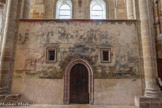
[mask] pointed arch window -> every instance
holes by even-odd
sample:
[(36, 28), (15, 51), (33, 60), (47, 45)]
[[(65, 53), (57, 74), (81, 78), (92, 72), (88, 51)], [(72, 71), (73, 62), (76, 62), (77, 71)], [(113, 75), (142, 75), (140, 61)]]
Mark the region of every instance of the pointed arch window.
[(90, 5), (90, 18), (93, 19), (106, 19), (106, 5), (104, 1), (102, 0), (92, 0), (92, 1)]
[(58, 0), (56, 8), (56, 18), (59, 19), (71, 19), (72, 17), (72, 5), (71, 0)]

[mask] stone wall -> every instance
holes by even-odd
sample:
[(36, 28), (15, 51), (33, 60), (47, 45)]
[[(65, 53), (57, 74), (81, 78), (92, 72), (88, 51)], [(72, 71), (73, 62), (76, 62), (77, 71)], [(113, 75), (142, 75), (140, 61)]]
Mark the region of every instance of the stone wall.
[[(134, 97), (137, 95), (141, 95), (142, 89), (140, 77), (141, 76), (140, 65), (140, 52), (139, 46), (140, 42), (139, 39), (137, 26), (138, 26), (136, 21), (108, 21), (106, 20), (102, 21), (80, 20), (63, 20), (21, 20), (19, 27), (18, 38), (17, 36), (16, 53), (14, 67), (14, 75), (12, 87), (12, 93), (21, 93), (23, 97), (22, 100), (25, 101), (31, 101), (35, 103), (63, 104), (63, 91), (64, 84), (63, 82), (65, 69), (70, 62), (76, 59), (83, 59), (89, 62), (92, 68), (93, 68), (95, 81), (94, 84), (94, 104), (114, 104), (118, 105), (122, 104), (125, 105), (134, 105)], [(109, 63), (101, 63), (101, 56), (100, 52), (101, 48), (112, 48), (111, 57), (112, 61)], [(57, 48), (57, 61), (53, 63), (48, 63), (46, 60), (46, 48)], [(123, 101), (123, 96), (127, 94), (127, 101)], [(137, 85), (139, 89), (134, 89)], [(132, 88), (125, 89), (129, 86)], [(39, 97), (47, 97), (45, 98), (37, 98)], [(118, 95), (123, 93), (123, 95), (118, 96)], [(53, 89), (57, 86), (57, 89)]]
[[(65, 69), (68, 64), (75, 59), (79, 58), (84, 59), (89, 62), (92, 66), (94, 70), (94, 74), (95, 78), (99, 79), (108, 78), (123, 78), (127, 77), (130, 78), (139, 77), (140, 73), (139, 72), (139, 44), (137, 26), (135, 21), (91, 21), (60, 21), (62, 20), (54, 21), (38, 21), (31, 22), (29, 20), (25, 22), (21, 21), (20, 24), (17, 42), (16, 56), (15, 58), (14, 77), (30, 77), (62, 79), (64, 74)], [(57, 62), (53, 63), (48, 63), (46, 59), (46, 48), (57, 48)], [(112, 59), (111, 63), (101, 63), (101, 56), (100, 52), (102, 48), (111, 48), (112, 52), (111, 53), (111, 59)]]
[[(26, 95), (21, 86), (27, 87), (28, 83), (20, 83), (21, 87), (16, 81), (19, 81), (31, 78), (35, 80), (38, 79), (38, 82), (28, 87), (32, 92), (35, 86), (40, 84), (40, 80), (45, 81), (45, 80), (54, 81), (54, 86), (60, 79), (60, 85), (64, 77), (64, 72), (65, 68), (69, 62), (77, 58), (84, 59), (90, 63), (94, 71), (95, 84), (95, 104), (103, 104), (107, 103), (108, 97), (102, 102), (100, 103), (101, 95), (112, 96), (111, 100), (114, 102), (113, 97), (117, 102), (119, 101), (123, 104), (121, 101), (123, 97), (117, 99), (115, 96), (120, 93), (119, 90), (124, 90), (128, 92), (125, 93), (135, 94), (127, 97), (133, 97), (136, 95), (141, 94), (140, 89), (130, 92), (124, 89), (120, 86), (116, 86), (112, 89), (105, 86), (100, 91), (98, 88), (104, 81), (108, 81), (107, 84), (112, 85), (114, 78), (118, 83), (122, 80), (131, 80), (138, 79), (139, 81), (137, 85), (141, 88), (140, 78), (141, 74), (140, 69), (140, 57), (142, 57), (139, 52), (140, 41), (138, 35), (137, 25), (135, 21), (90, 21), (86, 20), (70, 21), (52, 21), (30, 20), (20, 23), (20, 30), (17, 38), (17, 22), (22, 14), (22, 0), (8, 0), (6, 21), (5, 26), (5, 34), (3, 40), (1, 56), (1, 81), (0, 88), (4, 88), (8, 93), (10, 90), (12, 79), (12, 71), (14, 66), (14, 75), (12, 92), (19, 93), (22, 89), (22, 95), (27, 96), (26, 98), (37, 103), (43, 103), (43, 100), (37, 100), (41, 93), (39, 86), (35, 91), (39, 92), (35, 96), (34, 101), (32, 95)], [(148, 14), (153, 12), (147, 12), (151, 6), (146, 5), (146, 0), (139, 0), (139, 9), (141, 25), (142, 42), (145, 79), (145, 96), (155, 97), (159, 95), (156, 88), (156, 64), (154, 48), (154, 43), (150, 33), (151, 27), (148, 23), (151, 19)], [(56, 2), (48, 0), (42, 1), (38, 0), (39, 2), (34, 3), (31, 12), (31, 18), (55, 18), (55, 8)], [(126, 17), (125, 0), (115, 0), (116, 2), (109, 0), (109, 6), (107, 6), (108, 10), (107, 18), (112, 19), (117, 18), (121, 19)], [(76, 2), (72, 1), (74, 3), (73, 14), (73, 19), (89, 19), (89, 5), (90, 1), (83, 1), (76, 0)], [(100, 49), (104, 47), (112, 48), (112, 59), (111, 63), (101, 63), (100, 56)], [(47, 47), (57, 48), (57, 62), (53, 63), (46, 63), (46, 49)], [(162, 51), (161, 42), (157, 41), (157, 48), (158, 58), (162, 58)], [(159, 20), (155, 24), (159, 30), (159, 36), (161, 33), (161, 16), (154, 18)], [(157, 13), (161, 14), (161, 0), (158, 0)], [(53, 87), (48, 81), (43, 84)], [(134, 101), (124, 101), (132, 105)], [(28, 11), (25, 13), (29, 13), (29, 5), (27, 5)], [(108, 89), (105, 90), (105, 88), (109, 88), (111, 92), (107, 92)], [(17, 49), (15, 51), (15, 42), (17, 41), (16, 45)], [(61, 101), (55, 103), (60, 104), (63, 102)], [(127, 84), (131, 86), (131, 81)], [(135, 85), (129, 87), (135, 88)], [(87, 5), (79, 5), (83, 3)], [(121, 86), (127, 87), (125, 84)], [(60, 92), (63, 88), (59, 88)], [(113, 94), (103, 94), (106, 93), (112, 93)], [(145, 49), (149, 50), (146, 53)], [(6, 0), (1, 0), (0, 2), (4, 1)], [(155, 91), (152, 95), (152, 91)], [(50, 102), (51, 98), (49, 98)]]
[(31, 2), (31, 6), (30, 17), (33, 18), (44, 18), (45, 14), (45, 7), (44, 0), (32, 0)]
[[(31, 3), (31, 9), (30, 18), (49, 18), (51, 19), (56, 18), (56, 6), (57, 0), (32, 0)], [(121, 19), (127, 19), (126, 2), (126, 0), (104, 0), (106, 4), (106, 14), (107, 19), (116, 19), (114, 18)], [(90, 6), (91, 0), (71, 0), (72, 2), (73, 7), (72, 11), (73, 15), (72, 14), (73, 19), (89, 19), (90, 17)]]

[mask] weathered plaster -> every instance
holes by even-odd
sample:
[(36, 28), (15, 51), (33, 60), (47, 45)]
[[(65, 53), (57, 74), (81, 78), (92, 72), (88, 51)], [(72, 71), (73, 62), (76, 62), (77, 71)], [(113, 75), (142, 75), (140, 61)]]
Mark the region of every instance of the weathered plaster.
[[(18, 93), (22, 94), (21, 102), (27, 102), (37, 104), (50, 104), (57, 105), (64, 104), (63, 101), (64, 93), (63, 95), (64, 87), (64, 80), (62, 79), (43, 79), (31, 78), (27, 78), (21, 79), (17, 78), (13, 80), (12, 93)], [(142, 95), (141, 86), (141, 80), (139, 79), (95, 79), (94, 82), (94, 105), (121, 105), (134, 105), (134, 97)]]
[[(40, 21), (42, 20), (37, 21), (33, 21), (27, 20), (29, 21), (21, 21), (20, 23), (17, 44), (15, 63), (14, 72), (14, 76), (19, 78), (28, 77), (47, 78), (58, 79), (63, 78), (64, 72), (66, 67), (71, 61), (79, 58), (87, 61), (91, 64), (94, 71), (94, 77), (98, 79), (113, 78), (130, 78), (139, 77), (140, 74), (139, 69), (139, 47), (138, 32), (136, 26), (136, 22), (134, 21), (90, 21), (62, 21), (58, 20), (52, 21)], [(102, 48), (112, 48), (112, 59), (111, 63), (101, 63), (100, 50)], [(57, 62), (53, 63), (46, 63), (46, 48), (50, 48), (57, 48)]]

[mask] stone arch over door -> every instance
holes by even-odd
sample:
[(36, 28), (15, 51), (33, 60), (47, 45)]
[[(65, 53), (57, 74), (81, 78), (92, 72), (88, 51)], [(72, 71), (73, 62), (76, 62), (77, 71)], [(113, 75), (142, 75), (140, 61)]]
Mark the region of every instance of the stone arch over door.
[(93, 70), (90, 64), (85, 60), (81, 59), (77, 59), (69, 63), (67, 67), (66, 68), (64, 78), (64, 104), (70, 104), (70, 74), (72, 67), (78, 64), (82, 64), (83, 65), (87, 68), (88, 72), (88, 85), (89, 99), (89, 103), (92, 104), (94, 103), (94, 81)]

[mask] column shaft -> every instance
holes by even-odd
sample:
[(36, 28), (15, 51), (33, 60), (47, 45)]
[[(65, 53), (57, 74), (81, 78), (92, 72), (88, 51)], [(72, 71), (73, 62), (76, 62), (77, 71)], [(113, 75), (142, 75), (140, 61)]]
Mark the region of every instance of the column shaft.
[(158, 4), (159, 6), (158, 0), (154, 0), (154, 20), (155, 28), (156, 36), (159, 36), (160, 32), (160, 26), (159, 13), (159, 9), (157, 8), (159, 8)]
[(24, 3), (23, 14), (23, 18), (27, 18), (26, 19), (30, 17), (30, 13), (31, 3), (30, 2), (32, 1), (28, 0), (25, 0)]
[(159, 5), (158, 3), (159, 7), (159, 11), (160, 23), (160, 33), (162, 33), (162, 0), (158, 0)]
[(14, 55), (15, 35), (17, 28), (17, 19), (19, 14), (17, 14), (18, 10), (16, 10), (20, 8), (18, 4), (18, 0), (8, 0), (7, 3), (7, 12), (5, 24), (4, 33), (2, 43), (1, 51), (0, 68), (0, 90), (3, 90), (1, 91), (0, 92), (1, 94), (2, 92), (2, 91), (6, 93), (6, 92), (10, 92), (11, 88), (12, 77), (13, 65)]
[(133, 0), (127, 0), (127, 18), (130, 19), (134, 19), (134, 15), (135, 17), (134, 12), (134, 4)]
[(152, 42), (151, 31), (150, 33), (151, 29), (149, 23), (150, 19), (149, 18), (151, 17), (149, 13), (149, 8), (152, 8), (147, 6), (149, 6), (148, 1), (149, 0), (139, 0), (139, 9), (141, 24), (141, 33), (142, 47), (143, 53), (144, 69), (145, 86), (145, 96), (148, 97), (158, 97), (158, 91), (156, 83), (156, 79), (155, 79), (156, 77), (157, 67), (155, 67), (156, 59), (157, 58), (155, 58), (153, 53), (155, 53), (154, 50), (154, 46)]

